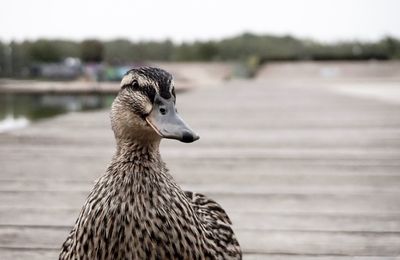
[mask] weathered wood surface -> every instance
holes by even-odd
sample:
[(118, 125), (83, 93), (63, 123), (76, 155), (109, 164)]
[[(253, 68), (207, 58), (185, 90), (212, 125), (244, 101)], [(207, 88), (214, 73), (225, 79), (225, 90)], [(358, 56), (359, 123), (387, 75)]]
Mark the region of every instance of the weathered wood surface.
[[(318, 81), (298, 83), (280, 79), (272, 81), (240, 81), (228, 83), (221, 87), (196, 90), (180, 95), (177, 104), (183, 116), (201, 136), (200, 140), (192, 145), (166, 140), (162, 146), (162, 154), (175, 178), (184, 188), (205, 193), (214, 198), (226, 208), (234, 223), (234, 227), (245, 253), (245, 259), (308, 259), (329, 260), (357, 259), (361, 260), (396, 259), (400, 254), (400, 105), (344, 95)], [(0, 135), (0, 259), (55, 259), (59, 248), (67, 235), (95, 179), (103, 173), (112, 155), (114, 143), (107, 111), (72, 113), (34, 124), (25, 129)]]

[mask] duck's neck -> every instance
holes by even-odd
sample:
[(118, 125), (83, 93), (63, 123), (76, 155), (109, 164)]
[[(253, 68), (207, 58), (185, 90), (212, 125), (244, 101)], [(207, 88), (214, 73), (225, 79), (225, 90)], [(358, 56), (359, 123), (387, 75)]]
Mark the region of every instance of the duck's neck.
[(119, 186), (122, 191), (131, 192), (133, 188), (135, 194), (151, 193), (155, 190), (160, 190), (160, 185), (166, 182), (172, 182), (171, 178), (168, 174), (164, 163), (161, 158), (159, 151), (159, 141), (150, 143), (126, 141), (117, 141), (117, 150), (109, 167), (105, 176), (106, 181), (114, 182), (114, 186)]
[(117, 140), (117, 148), (116, 153), (114, 159), (120, 162), (129, 163), (140, 164), (153, 163), (156, 161), (161, 161), (161, 159), (159, 151), (159, 147), (160, 141), (156, 140), (151, 142), (147, 141), (135, 140)]

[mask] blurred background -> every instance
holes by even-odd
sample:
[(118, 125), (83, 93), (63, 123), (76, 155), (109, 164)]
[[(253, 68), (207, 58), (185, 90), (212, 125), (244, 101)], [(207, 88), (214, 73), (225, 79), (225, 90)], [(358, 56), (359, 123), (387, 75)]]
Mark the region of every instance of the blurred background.
[(362, 0), (204, 1), (97, 1), (3, 0), (0, 11), (0, 259), (54, 259), (73, 224), (95, 179), (103, 174), (114, 150), (114, 141), (109, 122), (109, 108), (119, 89), (119, 81), (129, 68), (141, 66), (158, 66), (174, 74), (178, 107), (184, 117), (201, 136), (201, 140), (189, 146), (167, 140), (163, 143), (161, 152), (174, 177), (183, 188), (204, 193), (217, 200), (228, 211), (247, 259), (397, 259), (400, 255), (400, 37), (399, 1), (394, 0)]

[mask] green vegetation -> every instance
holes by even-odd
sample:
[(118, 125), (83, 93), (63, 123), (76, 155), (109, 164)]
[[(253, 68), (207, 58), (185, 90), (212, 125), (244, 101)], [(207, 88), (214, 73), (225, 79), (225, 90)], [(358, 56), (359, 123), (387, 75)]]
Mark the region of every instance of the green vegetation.
[(103, 61), (104, 55), (104, 49), (103, 45), (100, 41), (96, 40), (84, 40), (80, 45), (80, 57), (83, 62), (91, 62), (98, 63)]
[(33, 65), (40, 63), (58, 62), (67, 57), (79, 57), (84, 62), (105, 62), (111, 65), (121, 65), (154, 60), (161, 61), (240, 61), (249, 66), (250, 73), (260, 64), (271, 61), (286, 60), (361, 60), (376, 59), (381, 60), (400, 59), (400, 40), (390, 37), (374, 42), (364, 42), (352, 41), (327, 44), (309, 40), (299, 39), (289, 36), (258, 35), (247, 33), (241, 35), (217, 41), (200, 41), (178, 44), (168, 40), (162, 41), (145, 41), (133, 42), (123, 39), (101, 42), (97, 40), (87, 40), (80, 42), (61, 40), (44, 40), (4, 43), (0, 43), (0, 76), (24, 76)]

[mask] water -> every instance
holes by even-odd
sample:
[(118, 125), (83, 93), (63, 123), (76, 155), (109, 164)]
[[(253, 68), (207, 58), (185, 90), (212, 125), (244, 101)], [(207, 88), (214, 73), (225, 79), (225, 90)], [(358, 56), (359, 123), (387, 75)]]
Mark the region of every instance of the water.
[(97, 94), (71, 95), (49, 94), (0, 94), (0, 132), (10, 131), (16, 129), (25, 127), (32, 122), (42, 119), (47, 118), (68, 112), (83, 111), (98, 109), (110, 107), (111, 104), (115, 96), (108, 94)]

